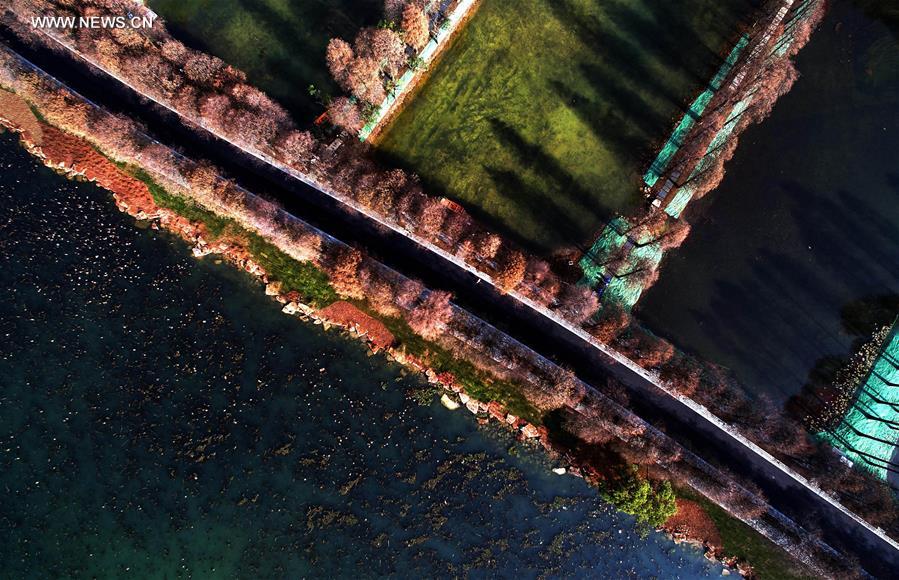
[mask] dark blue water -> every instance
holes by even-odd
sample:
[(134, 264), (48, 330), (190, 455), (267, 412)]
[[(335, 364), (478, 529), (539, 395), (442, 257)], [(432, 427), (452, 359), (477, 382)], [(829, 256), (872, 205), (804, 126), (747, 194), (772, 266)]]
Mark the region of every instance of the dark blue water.
[(473, 575), (484, 576), (698, 577), (721, 574), (695, 550), (676, 546), (656, 532), (642, 538), (630, 518), (611, 511), (581, 479), (553, 475), (543, 454), (490, 427), (479, 429), (470, 414), (416, 405), (405, 394), (422, 383), (356, 343), (281, 314), (250, 279), (211, 259), (193, 260), (183, 243), (155, 230), (135, 228), (133, 221), (115, 210), (107, 194), (88, 184), (72, 183), (39, 166), (7, 135), (0, 137), (0, 335), (3, 347), (0, 356), (0, 559), (3, 578), (104, 577), (267, 578)]
[(797, 61), (801, 76), (792, 91), (780, 100), (770, 118), (745, 132), (720, 188), (689, 209), (694, 232), (682, 247), (666, 259), (659, 282), (645, 295), (638, 312), (654, 329), (701, 356), (732, 368), (752, 389), (781, 401), (800, 390), (814, 367), (827, 355), (846, 357), (861, 333), (844, 313), (856, 305), (899, 294), (899, 26), (896, 2), (838, 0)]

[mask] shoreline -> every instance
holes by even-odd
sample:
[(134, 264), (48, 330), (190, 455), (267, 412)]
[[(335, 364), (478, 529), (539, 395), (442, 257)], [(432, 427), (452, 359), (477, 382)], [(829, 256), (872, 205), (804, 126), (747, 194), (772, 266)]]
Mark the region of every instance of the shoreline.
[[(207, 255), (216, 255), (225, 262), (249, 274), (263, 286), (265, 294), (282, 305), (282, 312), (320, 326), (325, 330), (338, 329), (348, 336), (364, 342), (371, 352), (383, 354), (385, 358), (424, 376), (428, 383), (439, 388), (440, 401), (448, 410), (467, 409), (482, 426), (493, 420), (517, 434), (518, 439), (542, 446), (550, 456), (566, 466), (553, 469), (557, 475), (569, 474), (586, 479), (594, 489), (603, 476), (594, 466), (582, 464), (579, 459), (552, 445), (547, 428), (511, 414), (502, 403), (494, 400), (484, 402), (469, 395), (450, 372), (440, 373), (419, 358), (376, 338), (361, 322), (364, 312), (342, 300), (320, 309), (298, 300), (295, 292), (281, 293), (278, 283), (269, 280), (269, 274), (252, 257), (239, 240), (220, 239), (213, 241), (205, 225), (156, 204), (147, 186), (98, 153), (85, 140), (39, 121), (43, 133), (40, 140), (35, 140), (30, 133), (0, 116), (0, 126), (18, 134), (21, 146), (50, 169), (70, 179), (91, 181), (111, 193), (117, 209), (141, 222), (150, 222), (150, 227), (167, 231), (188, 244), (194, 257), (199, 259)], [(667, 523), (656, 530), (665, 533), (674, 543), (686, 543), (702, 549), (705, 557), (745, 576), (752, 577), (752, 569), (746, 564), (724, 556), (722, 547), (704, 537), (696, 537)], [(327, 309), (336, 304), (349, 304), (361, 319), (342, 319), (327, 315)], [(69, 152), (70, 157), (60, 157), (59, 152)]]

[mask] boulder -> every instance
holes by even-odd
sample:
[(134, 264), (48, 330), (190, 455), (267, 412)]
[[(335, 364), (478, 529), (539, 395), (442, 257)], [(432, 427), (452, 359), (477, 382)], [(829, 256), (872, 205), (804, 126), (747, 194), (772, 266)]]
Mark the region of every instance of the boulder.
[(440, 400), (444, 407), (450, 410), (456, 410), (460, 408), (460, 405), (449, 397), (447, 394), (443, 394)]
[(536, 426), (529, 423), (527, 423), (521, 428), (521, 433), (527, 438), (535, 438), (539, 437), (540, 433)]
[(558, 475), (563, 475), (567, 473), (567, 469), (563, 467), (553, 468), (552, 472)]
[(501, 404), (495, 401), (491, 401), (487, 406), (486, 410), (492, 417), (501, 422), (505, 421), (505, 413), (503, 408)]
[(193, 256), (198, 258), (206, 255), (210, 253), (208, 247), (204, 245), (197, 245), (192, 248), (192, 252)]

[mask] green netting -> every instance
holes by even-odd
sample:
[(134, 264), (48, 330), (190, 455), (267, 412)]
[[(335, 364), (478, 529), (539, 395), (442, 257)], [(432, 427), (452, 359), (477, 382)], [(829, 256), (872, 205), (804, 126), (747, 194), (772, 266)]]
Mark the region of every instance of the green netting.
[(652, 187), (664, 172), (673, 157), (683, 144), (692, 127), (700, 117), (735, 64), (743, 50), (749, 42), (749, 36), (744, 34), (739, 40), (713, 78), (706, 89), (694, 101), (688, 111), (677, 126), (644, 176), (644, 181), (648, 186)]
[[(731, 138), (739, 118), (751, 104), (755, 96), (755, 92), (751, 92), (735, 104), (725, 124), (710, 143), (704, 156), (690, 174), (684, 186), (677, 189), (671, 200), (665, 208), (666, 213), (678, 219), (694, 195), (694, 189), (689, 182), (714, 162), (727, 140)], [(815, 0), (806, 0), (798, 10), (796, 16), (775, 43), (776, 48), (771, 54), (770, 58), (782, 58), (793, 43), (793, 32), (799, 21), (809, 13), (808, 9)]]
[[(585, 275), (579, 284), (587, 285), (602, 292), (602, 300), (606, 303), (616, 303), (628, 310), (639, 300), (644, 288), (638, 276), (623, 275), (640, 265), (642, 269), (656, 269), (663, 258), (663, 252), (658, 243), (652, 243), (646, 239), (633, 239), (628, 236), (633, 227), (626, 219), (619, 217), (609, 222), (591, 248), (581, 259), (579, 263)], [(616, 271), (612, 273), (607, 264), (611, 258), (624, 251), (626, 260), (624, 264), (619, 263)]]
[[(430, 63), (436, 54), (440, 45), (453, 31), (475, 2), (475, 0), (462, 0), (451, 13), (447, 15), (448, 24), (438, 29), (436, 34), (431, 39), (418, 56), (425, 63)], [(372, 119), (361, 129), (358, 135), (361, 141), (365, 141), (386, 115), (394, 103), (404, 92), (410, 88), (410, 84), (415, 76), (415, 71), (408, 68), (398, 81), (393, 94), (387, 96)]]
[(700, 173), (706, 170), (716, 159), (723, 148), (723, 144), (731, 137), (739, 118), (750, 105), (754, 97), (754, 92), (736, 103), (724, 125), (711, 141), (703, 157), (690, 174), (685, 185), (677, 189), (671, 200), (665, 208), (666, 213), (674, 218), (678, 218), (692, 198), (695, 190), (690, 182)]
[(859, 390), (855, 401), (839, 425), (829, 433), (819, 433), (819, 436), (841, 450), (845, 455), (859, 466), (870, 471), (882, 479), (887, 478), (886, 462), (891, 460), (897, 441), (897, 431), (886, 422), (899, 422), (899, 388), (888, 383), (899, 384), (899, 325), (895, 325), (886, 339), (880, 354)]
[(819, 0), (804, 0), (800, 6), (796, 8), (793, 15), (786, 25), (783, 33), (779, 38), (772, 55), (774, 56), (781, 57), (785, 55), (793, 43), (795, 27), (800, 22), (810, 13)]

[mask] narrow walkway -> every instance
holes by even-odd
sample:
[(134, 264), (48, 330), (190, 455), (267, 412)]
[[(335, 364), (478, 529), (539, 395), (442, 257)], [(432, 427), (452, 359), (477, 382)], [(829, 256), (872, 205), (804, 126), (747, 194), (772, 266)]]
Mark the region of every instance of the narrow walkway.
[(480, 0), (461, 0), (447, 17), (448, 25), (438, 28), (436, 33), (418, 55), (423, 62), (419, 68), (414, 70), (410, 68), (397, 80), (397, 84), (393, 94), (388, 94), (378, 109), (377, 115), (360, 130), (358, 136), (361, 141), (366, 141), (390, 116), (397, 105), (402, 102), (406, 94), (414, 89), (419, 81), (425, 74), (429, 66), (444, 47), (446, 41), (452, 37), (458, 27), (475, 7)]

